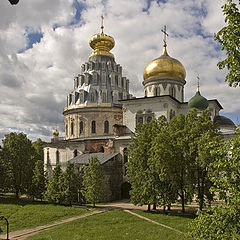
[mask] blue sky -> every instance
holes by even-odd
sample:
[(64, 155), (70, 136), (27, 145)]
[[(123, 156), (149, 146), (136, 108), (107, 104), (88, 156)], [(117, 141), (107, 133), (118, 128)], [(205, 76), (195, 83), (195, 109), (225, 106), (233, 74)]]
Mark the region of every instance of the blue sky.
[(114, 37), (116, 44), (112, 52), (115, 56), (116, 62), (122, 65), (124, 74), (130, 81), (130, 92), (136, 96), (143, 96), (142, 76), (145, 66), (152, 60), (160, 56), (162, 52), (162, 35), (161, 30), (165, 24), (169, 32), (168, 43), (168, 53), (173, 57), (181, 61), (185, 68), (187, 73), (185, 89), (185, 100), (188, 101), (195, 93), (198, 73), (200, 76), (201, 94), (208, 99), (218, 99), (224, 109), (220, 114), (231, 118), (235, 123), (239, 123), (240, 118), (239, 89), (229, 88), (224, 80), (227, 71), (218, 69), (216, 64), (225, 57), (218, 43), (213, 40), (213, 35), (224, 26), (224, 18), (221, 11), (221, 5), (225, 2), (220, 0), (183, 0), (179, 1), (171, 0), (160, 1), (135, 0), (131, 1), (125, 0), (120, 1), (110, 0), (33, 0), (20, 0), (18, 5), (13, 6), (6, 0), (0, 2), (0, 85), (1, 102), (0, 109), (0, 138), (11, 131), (24, 131), (32, 139), (39, 137), (45, 140), (49, 140), (54, 128), (60, 129), (60, 135), (64, 136), (62, 111), (66, 103), (66, 95), (72, 90), (73, 79), (80, 71), (81, 64), (86, 62), (91, 51), (88, 42), (91, 36), (100, 31), (100, 16), (104, 14), (104, 31)]

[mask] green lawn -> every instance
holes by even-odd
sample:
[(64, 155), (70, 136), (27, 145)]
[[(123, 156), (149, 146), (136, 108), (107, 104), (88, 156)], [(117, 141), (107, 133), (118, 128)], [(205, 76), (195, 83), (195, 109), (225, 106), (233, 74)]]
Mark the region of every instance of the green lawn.
[[(35, 227), (41, 225), (45, 225), (57, 221), (86, 213), (88, 210), (77, 208), (68, 207), (50, 204), (39, 203), (27, 201), (20, 200), (16, 200), (9, 198), (0, 198), (0, 216), (4, 216), (9, 220), (10, 231), (12, 231), (29, 228)], [(5, 221), (0, 221), (0, 226), (5, 232)]]
[(187, 233), (189, 229), (188, 228), (189, 223), (193, 220), (193, 215), (191, 218), (191, 215), (184, 215), (184, 214), (181, 216), (174, 216), (174, 212), (173, 211), (171, 215), (164, 214), (159, 212), (149, 212), (138, 210), (133, 211), (138, 214), (143, 216), (160, 223), (176, 229), (185, 233)]
[[(29, 240), (63, 240), (70, 239), (77, 240), (81, 239), (88, 240), (107, 240), (111, 239), (116, 240), (159, 240), (191, 240), (186, 235), (182, 234), (176, 232), (151, 223), (125, 212), (121, 210), (114, 210), (95, 215), (82, 219), (78, 220), (55, 227), (49, 230), (46, 230), (37, 235), (27, 238)], [(183, 225), (189, 221), (185, 219), (178, 217), (166, 216), (159, 216), (164, 218), (161, 219), (153, 214), (151, 215), (146, 215), (150, 218), (157, 218), (156, 221), (165, 220), (165, 217), (168, 217), (168, 224), (182, 231), (186, 229)], [(136, 212), (144, 215), (146, 213), (139, 211)], [(167, 224), (165, 221), (160, 223)], [(181, 218), (183, 222), (181, 222)]]

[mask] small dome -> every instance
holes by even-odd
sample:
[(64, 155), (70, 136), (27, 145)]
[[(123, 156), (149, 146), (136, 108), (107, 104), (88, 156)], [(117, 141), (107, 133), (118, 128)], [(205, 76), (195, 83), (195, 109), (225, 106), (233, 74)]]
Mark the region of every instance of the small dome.
[(59, 132), (56, 128), (53, 132), (53, 136), (57, 137), (58, 135), (59, 137)]
[(144, 81), (151, 79), (162, 77), (171, 77), (183, 80), (185, 80), (186, 74), (185, 68), (184, 67), (181, 63), (180, 61), (169, 56), (167, 52), (166, 47), (164, 47), (164, 50), (162, 55), (158, 58), (150, 62), (146, 67), (143, 74)]
[(219, 116), (215, 116), (213, 122), (217, 124), (218, 125), (220, 126), (218, 127), (225, 128), (225, 127), (235, 129), (236, 127), (232, 120), (224, 116), (217, 115)]
[(201, 96), (200, 91), (197, 91), (194, 97), (193, 97), (189, 100), (188, 105), (189, 109), (195, 108), (200, 110), (204, 110), (207, 109), (208, 105), (209, 105), (208, 101), (205, 97)]

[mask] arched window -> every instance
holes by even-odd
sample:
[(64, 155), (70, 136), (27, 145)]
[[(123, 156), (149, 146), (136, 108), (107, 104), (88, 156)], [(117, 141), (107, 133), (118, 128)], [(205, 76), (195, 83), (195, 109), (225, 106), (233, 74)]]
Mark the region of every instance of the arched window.
[(150, 116), (148, 116), (147, 119), (147, 123), (150, 123), (152, 121), (152, 117)]
[(96, 121), (92, 121), (91, 125), (92, 133), (96, 133)]
[(80, 103), (83, 103), (84, 101), (84, 92), (80, 92)]
[(102, 95), (102, 102), (107, 102), (107, 96), (105, 92), (103, 92)]
[(58, 165), (60, 160), (60, 154), (58, 150), (56, 152), (56, 165)]
[(160, 96), (160, 87), (155, 87), (154, 90), (154, 96)]
[(65, 128), (66, 136), (68, 136), (68, 127), (67, 123)]
[(106, 120), (104, 123), (104, 133), (109, 133), (109, 122)]
[(173, 85), (172, 87), (170, 87), (169, 91), (171, 96), (174, 97), (175, 97), (175, 89)]
[(75, 134), (74, 133), (74, 122), (72, 120), (71, 125), (71, 135)]
[(142, 124), (143, 124), (143, 117), (141, 116), (140, 115), (137, 119), (137, 123)]
[(124, 164), (128, 162), (127, 148), (124, 148), (123, 151)]
[(95, 102), (95, 94), (96, 93), (92, 92), (90, 94), (90, 100), (91, 102)]
[(80, 125), (79, 126), (80, 130), (80, 134), (83, 134), (84, 128), (84, 126), (83, 121), (80, 121)]
[(74, 156), (75, 158), (78, 154), (78, 152), (76, 148), (74, 151)]
[(145, 97), (147, 97), (147, 90), (145, 90)]

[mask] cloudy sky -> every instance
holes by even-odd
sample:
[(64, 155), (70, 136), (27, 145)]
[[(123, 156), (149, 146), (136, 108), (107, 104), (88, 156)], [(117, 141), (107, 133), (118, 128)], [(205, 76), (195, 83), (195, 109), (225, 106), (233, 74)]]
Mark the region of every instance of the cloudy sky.
[(39, 137), (45, 140), (49, 140), (52, 134), (53, 129), (58, 128), (63, 136), (63, 118), (62, 111), (66, 104), (66, 95), (73, 89), (73, 77), (79, 73), (81, 64), (87, 60), (91, 50), (88, 44), (89, 38), (100, 31), (100, 16), (104, 14), (104, 32), (114, 37), (116, 44), (112, 52), (115, 56), (115, 60), (123, 66), (123, 72), (130, 80), (130, 92), (136, 96), (143, 96), (142, 75), (145, 66), (152, 60), (160, 56), (162, 52), (162, 41), (163, 37), (161, 30), (165, 24), (169, 33), (168, 44), (168, 51), (169, 55), (181, 61), (185, 67), (187, 74), (185, 89), (185, 101), (189, 100), (196, 92), (196, 76), (200, 74), (201, 93), (208, 99), (218, 99), (224, 109), (221, 114), (231, 118), (237, 125), (240, 120), (240, 111), (239, 88), (230, 88), (224, 81), (226, 72), (217, 68), (216, 63), (224, 58), (224, 53), (213, 39), (213, 35), (224, 26), (224, 18), (221, 10), (222, 0), (119, 0), (20, 0), (18, 5), (13, 6), (6, 0), (0, 0), (0, 6), (0, 140), (6, 133), (24, 131), (33, 140)]

